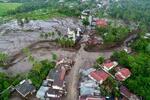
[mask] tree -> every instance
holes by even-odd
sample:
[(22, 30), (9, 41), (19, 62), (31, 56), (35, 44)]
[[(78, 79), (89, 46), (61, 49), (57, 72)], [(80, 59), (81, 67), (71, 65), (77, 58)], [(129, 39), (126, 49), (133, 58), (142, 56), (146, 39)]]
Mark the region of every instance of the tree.
[(89, 23), (88, 18), (86, 18), (82, 20), (82, 23), (85, 27), (89, 25)]
[(132, 44), (132, 47), (134, 50), (140, 52), (138, 51), (142, 52), (146, 52), (149, 44), (149, 40), (143, 39), (142, 38), (137, 40)]
[(34, 86), (36, 86), (36, 88), (39, 88), (40, 87), (42, 82), (45, 78), (49, 72), (49, 71), (55, 67), (55, 63), (53, 61), (49, 60), (44, 60), (40, 61), (35, 61), (37, 62), (33, 64), (33, 67), (31, 71), (29, 72), (27, 77), (28, 77), (29, 80), (30, 78)]
[(147, 94), (150, 94), (150, 91), (146, 89), (149, 88), (150, 84), (149, 85), (150, 78), (150, 74), (149, 76), (150, 70), (150, 65), (149, 60), (150, 62), (150, 56), (147, 52), (143, 52), (143, 50), (141, 51), (137, 51), (139, 52), (135, 54), (137, 55), (129, 55), (126, 53), (122, 51), (120, 52), (115, 52), (112, 57), (112, 59), (114, 59), (118, 61), (120, 65), (121, 64), (124, 67), (128, 67), (131, 71), (132, 73), (130, 78), (129, 78), (125, 81), (124, 82), (125, 86), (126, 84), (128, 88), (132, 91), (138, 95), (142, 96), (145, 98), (143, 99), (149, 100), (150, 98), (150, 96)]
[(146, 48), (146, 51), (149, 55), (150, 54), (150, 42)]
[(129, 58), (128, 54), (124, 51), (119, 51), (121, 52), (114, 52), (112, 56), (111, 55), (111, 59), (115, 60), (119, 62), (119, 64), (124, 65), (126, 67), (130, 66), (129, 65), (129, 63), (128, 58)]
[(59, 44), (63, 47), (73, 47), (75, 44), (76, 43), (72, 40), (67, 38), (61, 37), (63, 38), (58, 39), (57, 43), (58, 41), (58, 45)]
[(102, 64), (104, 61), (104, 57), (100, 56), (96, 59), (96, 61), (98, 64)]

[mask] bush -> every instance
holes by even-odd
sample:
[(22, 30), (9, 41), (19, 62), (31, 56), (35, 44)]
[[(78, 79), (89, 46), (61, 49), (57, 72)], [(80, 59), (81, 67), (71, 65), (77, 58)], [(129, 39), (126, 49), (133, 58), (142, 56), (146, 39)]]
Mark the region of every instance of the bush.
[(85, 27), (89, 25), (89, 23), (88, 18), (85, 19), (84, 20), (83, 18), (82, 23)]
[(96, 59), (96, 61), (98, 64), (102, 64), (104, 61), (104, 57), (100, 56)]
[(36, 85), (36, 88), (39, 88), (41, 86), (42, 82), (46, 77), (47, 76), (49, 71), (53, 68), (54, 68), (55, 64), (55, 63), (48, 60), (44, 60), (42, 61), (36, 63), (38, 64), (35, 64), (33, 68), (30, 72), (29, 74), (28, 72), (28, 78), (31, 79), (32, 82), (35, 87)]
[(0, 52), (0, 66), (5, 66), (7, 64), (8, 60), (8, 55), (4, 53)]

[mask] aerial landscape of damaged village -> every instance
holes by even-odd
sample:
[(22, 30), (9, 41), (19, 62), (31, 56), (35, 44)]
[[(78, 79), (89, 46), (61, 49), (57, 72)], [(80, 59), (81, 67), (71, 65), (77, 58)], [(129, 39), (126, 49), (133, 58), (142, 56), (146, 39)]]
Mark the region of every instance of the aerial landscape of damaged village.
[(0, 100), (150, 100), (150, 0), (0, 0)]

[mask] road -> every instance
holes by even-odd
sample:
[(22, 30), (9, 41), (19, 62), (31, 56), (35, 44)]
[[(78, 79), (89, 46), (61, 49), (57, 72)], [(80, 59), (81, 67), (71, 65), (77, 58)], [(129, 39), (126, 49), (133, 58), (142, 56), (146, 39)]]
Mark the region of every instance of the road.
[(113, 52), (106, 52), (100, 53), (92, 52), (88, 52), (84, 51), (84, 45), (82, 45), (81, 48), (77, 53), (75, 59), (75, 63), (71, 71), (68, 76), (67, 81), (67, 90), (68, 94), (67, 95), (64, 99), (65, 100), (78, 100), (78, 85), (79, 79), (80, 75), (79, 77), (79, 72), (80, 68), (84, 67), (85, 66), (92, 66), (94, 63), (97, 57), (101, 55), (102, 56), (106, 58), (109, 58), (112, 53)]

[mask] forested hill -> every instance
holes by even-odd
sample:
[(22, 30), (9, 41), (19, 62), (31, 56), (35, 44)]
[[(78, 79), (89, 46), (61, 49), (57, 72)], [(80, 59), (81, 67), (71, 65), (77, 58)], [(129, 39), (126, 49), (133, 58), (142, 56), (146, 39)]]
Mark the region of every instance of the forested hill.
[(143, 23), (147, 25), (150, 25), (150, 0), (120, 0), (117, 2), (112, 2), (109, 9), (109, 13), (113, 18), (117, 18), (118, 20), (118, 18), (126, 20), (134, 21), (138, 21)]

